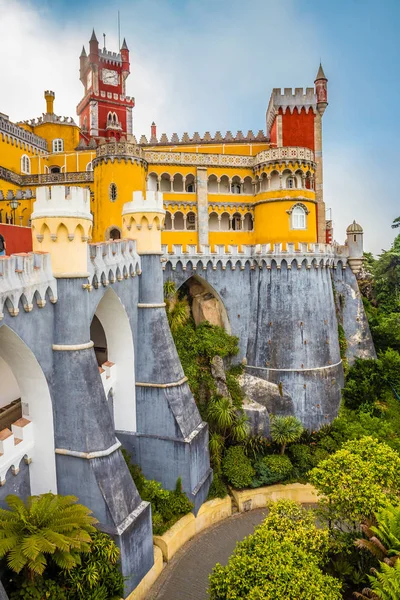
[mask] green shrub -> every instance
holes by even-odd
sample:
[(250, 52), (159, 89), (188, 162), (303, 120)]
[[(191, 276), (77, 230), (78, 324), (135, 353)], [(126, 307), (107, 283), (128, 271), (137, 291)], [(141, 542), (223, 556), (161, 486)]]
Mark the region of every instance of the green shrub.
[(255, 463), (254, 467), (256, 471), (256, 477), (255, 481), (260, 483), (258, 485), (270, 485), (276, 483), (285, 481), (290, 475), (293, 469), (293, 465), (288, 456), (284, 455), (270, 455), (262, 458)]
[(288, 600), (341, 600), (340, 592), (341, 584), (337, 579), (323, 573), (321, 567), (326, 561), (329, 545), (328, 531), (317, 528), (312, 513), (293, 502), (285, 500), (270, 505), (270, 511), (264, 522), (255, 529), (254, 533), (238, 543), (225, 568), (217, 564), (210, 577), (209, 600), (239, 600), (251, 598), (257, 600), (283, 599)]
[(310, 447), (306, 445), (302, 444), (294, 444), (289, 447), (288, 451), (293, 464), (296, 467), (303, 472), (307, 472), (312, 466), (312, 456)]
[(70, 600), (64, 585), (60, 585), (60, 583), (51, 579), (46, 579), (42, 577), (37, 577), (34, 581), (24, 580), (20, 580), (13, 582), (13, 589), (9, 594), (10, 600), (41, 600), (45, 599), (54, 600)]
[(207, 500), (211, 500), (217, 498), (225, 498), (228, 494), (228, 489), (224, 482), (219, 474), (214, 473), (214, 477), (210, 487)]
[(239, 489), (247, 487), (250, 485), (255, 474), (255, 472), (249, 459), (244, 453), (244, 449), (240, 446), (232, 446), (227, 451), (222, 463), (222, 471), (228, 480), (234, 487)]
[(153, 533), (156, 535), (162, 535), (166, 531), (177, 521), (182, 517), (192, 511), (193, 505), (182, 491), (182, 482), (180, 477), (177, 479), (176, 486), (174, 491), (165, 490), (160, 483), (154, 480), (147, 480), (144, 476), (139, 466), (132, 463), (130, 455), (124, 450), (122, 452), (130, 472), (133, 478), (142, 500), (150, 502), (152, 507), (152, 517)]
[(382, 390), (382, 382), (379, 362), (373, 359), (356, 359), (353, 365), (348, 372), (345, 385), (343, 389), (343, 397), (345, 406), (353, 410), (358, 410), (367, 407), (372, 407), (379, 398)]

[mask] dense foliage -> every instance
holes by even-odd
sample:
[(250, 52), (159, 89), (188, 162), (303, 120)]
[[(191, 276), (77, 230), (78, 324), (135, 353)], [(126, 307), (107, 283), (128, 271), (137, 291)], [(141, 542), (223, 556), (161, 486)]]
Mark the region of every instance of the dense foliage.
[(310, 474), (310, 481), (317, 489), (321, 496), (319, 504), (326, 509), (328, 521), (335, 522), (335, 527), (353, 526), (377, 512), (389, 502), (398, 503), (400, 492), (400, 455), (383, 442), (379, 442), (371, 437), (364, 437), (359, 440), (349, 441), (344, 444), (341, 449), (318, 465)]
[(262, 524), (255, 529), (254, 533), (238, 543), (225, 568), (217, 564), (210, 577), (210, 586), (209, 591), (211, 600), (237, 600), (245, 598), (262, 599), (309, 600), (339, 600), (341, 584), (337, 579), (323, 573), (322, 567), (326, 560), (329, 547), (328, 531), (317, 528), (312, 514), (295, 503), (284, 500), (271, 505), (269, 514)]
[(171, 491), (164, 489), (160, 483), (154, 480), (147, 480), (138, 466), (132, 463), (130, 456), (124, 449), (123, 454), (128, 467), (142, 500), (150, 502), (152, 507), (152, 516), (153, 534), (158, 535), (162, 535), (175, 523), (182, 517), (192, 511), (193, 505), (182, 491), (181, 479), (178, 477), (175, 490)]
[(256, 475), (251, 484), (254, 487), (279, 483), (288, 479), (293, 469), (293, 466), (289, 458), (290, 457), (279, 455), (268, 455), (258, 459), (254, 464)]
[(245, 454), (243, 448), (240, 446), (233, 446), (228, 449), (222, 462), (222, 470), (228, 481), (234, 488), (242, 488), (249, 487), (253, 479), (255, 472), (250, 460)]
[(77, 503), (77, 498), (70, 496), (61, 496), (48, 493), (28, 498), (26, 503), (15, 496), (8, 496), (7, 500), (10, 510), (0, 509), (0, 544), (2, 556), (7, 558), (7, 565), (3, 580), (11, 600), (41, 600), (48, 598), (55, 600), (119, 600), (124, 591), (124, 581), (118, 565), (119, 549), (109, 536), (96, 530), (93, 525), (96, 521), (87, 508)]

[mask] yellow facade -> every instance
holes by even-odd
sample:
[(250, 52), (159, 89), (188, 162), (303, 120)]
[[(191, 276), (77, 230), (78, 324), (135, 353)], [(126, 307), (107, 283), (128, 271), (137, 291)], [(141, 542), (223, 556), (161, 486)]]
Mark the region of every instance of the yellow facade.
[[(73, 121), (58, 117), (52, 112), (54, 95), (46, 91), (47, 111), (40, 120), (15, 125), (0, 117), (0, 178), (0, 214), (3, 222), (15, 215), (15, 224), (29, 225), (37, 187), (54, 183), (90, 188), (93, 220), (92, 241), (99, 242), (117, 235), (127, 235), (122, 215), (124, 205), (132, 201), (133, 193), (139, 191), (146, 197), (147, 190), (163, 192), (165, 216), (161, 240), (171, 251), (174, 244), (181, 245), (185, 251), (187, 245), (239, 245), (277, 243), (313, 243), (317, 241), (317, 222), (316, 197), (313, 184), (316, 167), (310, 150), (306, 161), (301, 148), (291, 148), (290, 157), (271, 155), (269, 142), (262, 141), (232, 141), (217, 143), (181, 143), (174, 145), (155, 144), (138, 146), (133, 138), (128, 140), (129, 151), (112, 150), (114, 142), (90, 148), (80, 142), (80, 129)], [(19, 200), (18, 208), (12, 213), (8, 202), (14, 194)], [(304, 211), (304, 221), (293, 218), (293, 210), (297, 205), (297, 211)], [(199, 207), (205, 201), (208, 207), (208, 223)], [(29, 159), (28, 169), (23, 161), (23, 155)], [(54, 140), (62, 140), (61, 144), (54, 146)], [(29, 141), (23, 138), (31, 135)], [(115, 194), (110, 192), (113, 185)]]

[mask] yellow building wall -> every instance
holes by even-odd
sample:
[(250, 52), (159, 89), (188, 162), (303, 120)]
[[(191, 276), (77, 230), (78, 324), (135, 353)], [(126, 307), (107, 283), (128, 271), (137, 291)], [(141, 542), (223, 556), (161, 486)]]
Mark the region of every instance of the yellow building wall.
[(79, 145), (79, 134), (80, 130), (77, 125), (48, 122), (31, 127), (33, 133), (41, 137), (47, 141), (48, 151), (52, 152), (52, 140), (60, 138), (64, 140), (64, 152), (72, 151)]
[(0, 132), (0, 166), (13, 171), (14, 173), (21, 174), (21, 159), (23, 155), (27, 155), (30, 159), (32, 173), (37, 173), (38, 157), (36, 152), (28, 149), (28, 146), (25, 146), (24, 143), (5, 137), (3, 141), (3, 135)]
[[(124, 204), (132, 201), (132, 197), (133, 191), (141, 191), (145, 194), (146, 180), (145, 182), (146, 173), (144, 165), (124, 161), (118, 162), (116, 158), (114, 162), (108, 161), (107, 163), (103, 162), (96, 166), (94, 172), (95, 177), (94, 194), (94, 201), (92, 204), (92, 210), (94, 215), (93, 236), (93, 242), (105, 241), (107, 230), (112, 226), (116, 226), (122, 230), (122, 212)], [(117, 197), (115, 202), (110, 201), (109, 192), (111, 182), (117, 185)]]
[(270, 144), (265, 142), (263, 143), (257, 142), (252, 144), (246, 143), (207, 144), (209, 143), (194, 145), (183, 145), (157, 146), (147, 147), (145, 151), (170, 152), (174, 152), (212, 154), (222, 154), (248, 156), (253, 156), (259, 152), (270, 148)]
[(255, 226), (254, 243), (258, 244), (288, 242), (298, 243), (301, 242), (315, 243), (317, 240), (316, 204), (309, 201), (300, 200), (300, 202), (306, 206), (309, 211), (306, 222), (306, 229), (291, 229), (291, 217), (287, 212), (299, 201), (295, 197), (293, 200), (285, 200), (277, 202), (267, 202), (256, 205), (255, 210)]

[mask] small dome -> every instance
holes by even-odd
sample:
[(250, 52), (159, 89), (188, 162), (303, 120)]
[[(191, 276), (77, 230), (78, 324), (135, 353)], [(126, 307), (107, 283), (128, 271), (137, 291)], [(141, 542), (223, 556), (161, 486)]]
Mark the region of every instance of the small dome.
[(354, 220), (352, 224), (348, 226), (347, 230), (345, 231), (348, 233), (363, 233), (363, 228)]

